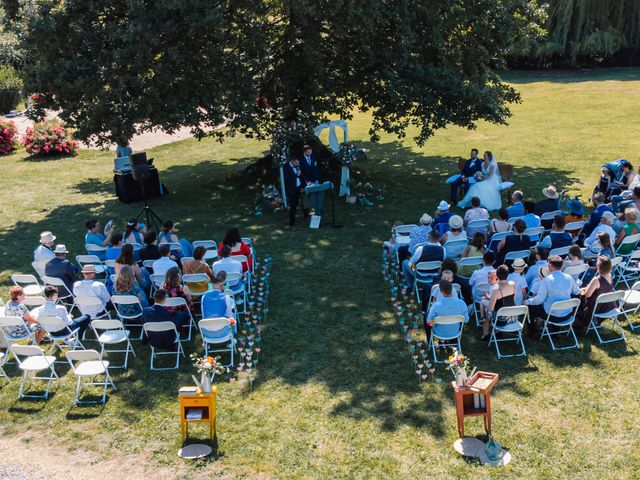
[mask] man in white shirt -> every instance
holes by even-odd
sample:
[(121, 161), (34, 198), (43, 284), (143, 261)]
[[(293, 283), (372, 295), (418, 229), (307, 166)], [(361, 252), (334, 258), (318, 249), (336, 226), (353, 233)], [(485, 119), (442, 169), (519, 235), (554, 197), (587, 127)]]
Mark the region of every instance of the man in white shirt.
[(612, 225), (615, 220), (615, 215), (610, 211), (606, 211), (602, 213), (600, 224), (593, 230), (593, 231), (590, 235), (585, 241), (584, 244), (587, 249), (596, 253), (599, 253), (596, 246), (597, 240), (597, 234), (601, 232), (605, 232), (609, 235), (612, 245), (614, 245), (616, 238), (616, 234), (611, 225)]
[(76, 298), (81, 297), (91, 297), (98, 298), (101, 304), (93, 306), (85, 306), (80, 302), (79, 308), (82, 314), (94, 318), (106, 309), (109, 310), (113, 308), (110, 300), (111, 298), (107, 289), (103, 283), (95, 281), (96, 270), (95, 265), (87, 264), (83, 267), (82, 272), (84, 279), (75, 283), (73, 287), (73, 293)]
[(152, 265), (153, 274), (162, 275), (164, 276), (169, 269), (173, 267), (179, 268), (178, 264), (170, 258), (171, 249), (169, 245), (165, 243), (159, 247), (159, 252), (161, 256), (158, 260), (154, 261)]
[(493, 266), (496, 260), (496, 256), (494, 252), (486, 252), (483, 257), (483, 266), (479, 269), (474, 271), (471, 276), (469, 280), (469, 285), (471, 289), (473, 299), (476, 298), (476, 288), (479, 284), (488, 283), (488, 273), (495, 268)]
[(219, 252), (221, 256), (221, 259), (213, 263), (212, 268), (214, 275), (216, 275), (220, 272), (224, 271), (228, 274), (233, 273), (238, 273), (242, 275), (243, 273), (242, 263), (235, 260), (231, 257), (231, 249), (228, 245), (224, 245), (222, 249), (221, 248)]
[(89, 324), (91, 319), (89, 315), (84, 314), (74, 319), (67, 311), (65, 307), (56, 303), (58, 299), (58, 292), (56, 287), (50, 286), (44, 287), (44, 295), (46, 300), (45, 304), (32, 310), (31, 314), (37, 321), (42, 317), (58, 317), (65, 321), (67, 328), (54, 332), (48, 332), (54, 335), (63, 335), (69, 333), (77, 328), (78, 330), (78, 338), (81, 338)]
[(33, 257), (33, 261), (42, 265), (42, 268), (49, 261), (54, 258), (55, 258), (55, 254), (53, 252), (53, 248), (56, 237), (49, 231), (40, 233), (40, 244), (34, 251)]

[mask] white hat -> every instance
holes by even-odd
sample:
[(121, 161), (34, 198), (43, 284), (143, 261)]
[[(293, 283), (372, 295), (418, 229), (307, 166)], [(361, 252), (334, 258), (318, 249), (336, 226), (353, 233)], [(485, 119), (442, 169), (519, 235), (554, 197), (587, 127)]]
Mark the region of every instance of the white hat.
[(526, 264), (523, 258), (518, 258), (513, 261), (512, 266), (515, 268), (523, 268), (527, 265)]
[(54, 253), (57, 254), (65, 254), (69, 253), (64, 244), (59, 244), (55, 246)]
[(546, 278), (550, 273), (549, 267), (547, 266), (542, 266), (540, 269), (539, 273), (541, 278)]
[(45, 231), (40, 234), (40, 243), (42, 244), (51, 243), (55, 241), (56, 237), (49, 231)]
[(91, 264), (85, 264), (82, 269), (81, 272), (84, 273), (96, 273), (97, 271), (95, 265)]
[(556, 187), (552, 185), (550, 185), (547, 187), (542, 189), (542, 192), (545, 197), (552, 199), (556, 199), (560, 196), (557, 192)]
[(446, 201), (442, 200), (439, 204), (437, 208), (440, 211), (448, 211), (450, 207), (450, 206)]
[(454, 215), (450, 217), (449, 221), (449, 225), (451, 229), (458, 229), (463, 227), (464, 223), (462, 218), (458, 215)]
[(613, 222), (613, 221), (615, 218), (615, 216), (613, 212), (609, 211), (605, 211), (600, 218), (608, 220), (609, 222)]
[(419, 221), (421, 225), (431, 225), (431, 224), (433, 220), (431, 216), (429, 214), (425, 213), (426, 214), (423, 214)]

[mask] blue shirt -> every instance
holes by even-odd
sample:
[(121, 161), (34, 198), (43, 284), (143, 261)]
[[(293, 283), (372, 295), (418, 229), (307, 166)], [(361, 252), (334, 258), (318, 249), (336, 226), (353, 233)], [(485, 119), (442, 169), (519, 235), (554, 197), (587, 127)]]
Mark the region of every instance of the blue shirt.
[(106, 237), (103, 233), (94, 233), (90, 231), (86, 233), (85, 238), (85, 245), (87, 244), (91, 244), (95, 245), (102, 246), (103, 243)]
[(515, 202), (514, 204), (508, 207), (507, 208), (508, 218), (519, 217), (521, 217), (525, 215), (525, 213), (524, 206), (522, 202)]
[(119, 157), (123, 157), (130, 156), (132, 153), (132, 148), (129, 146), (118, 146), (116, 149), (116, 154), (119, 159)]
[(434, 226), (443, 223), (448, 224), (450, 217), (453, 216), (453, 213), (447, 211), (436, 217), (433, 223)]
[(410, 236), (409, 253), (412, 254), (415, 252), (417, 245), (423, 243), (427, 243), (429, 235), (432, 229), (431, 226), (421, 225), (415, 228), (411, 231)]
[[(458, 315), (463, 315), (465, 323), (468, 321), (468, 308), (464, 301), (453, 296), (443, 297), (431, 306), (427, 315), (427, 323), (432, 322), (434, 318), (443, 316)], [(436, 335), (451, 336), (456, 334), (460, 327), (454, 324), (455, 325), (440, 325), (434, 326), (434, 332)]]
[[(536, 295), (525, 303), (529, 305), (536, 305), (543, 304), (545, 312), (548, 314), (553, 303), (558, 301), (569, 300), (572, 295), (578, 295), (580, 290), (572, 276), (566, 274), (559, 271), (553, 271), (545, 278), (539, 282), (538, 289)], [(554, 316), (561, 317), (571, 314), (571, 309), (562, 310), (554, 311)]]
[(547, 265), (547, 260), (539, 260), (532, 266), (528, 270), (525, 276), (526, 281), (529, 288), (531, 288), (535, 280), (539, 279), (540, 268)]
[[(525, 223), (527, 228), (533, 228), (541, 226), (541, 222), (540, 217), (533, 213), (529, 213), (522, 218)], [(537, 242), (539, 235), (531, 235), (529, 239), (533, 242)]]

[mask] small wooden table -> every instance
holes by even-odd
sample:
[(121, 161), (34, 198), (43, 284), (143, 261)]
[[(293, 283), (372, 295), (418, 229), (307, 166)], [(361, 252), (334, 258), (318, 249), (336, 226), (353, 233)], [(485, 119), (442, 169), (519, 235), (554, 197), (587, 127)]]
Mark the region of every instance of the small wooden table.
[[(485, 430), (488, 436), (491, 432), (491, 391), (493, 387), (497, 382), (499, 378), (499, 374), (479, 371), (470, 378), (465, 386), (458, 386), (455, 381), (452, 384), (454, 390), (456, 407), (457, 425), (460, 437), (464, 437), (464, 417), (483, 416)], [(473, 394), (478, 394), (484, 396), (485, 402), (485, 407), (475, 408)]]
[[(188, 433), (188, 423), (193, 422), (209, 422), (209, 436), (212, 441), (216, 433), (215, 427), (216, 417), (216, 400), (217, 386), (212, 386), (212, 393), (200, 393), (194, 396), (179, 396), (180, 402), (180, 411), (182, 434), (182, 442), (184, 442)], [(187, 415), (190, 410), (195, 408), (202, 409), (202, 417), (199, 419), (188, 419)]]

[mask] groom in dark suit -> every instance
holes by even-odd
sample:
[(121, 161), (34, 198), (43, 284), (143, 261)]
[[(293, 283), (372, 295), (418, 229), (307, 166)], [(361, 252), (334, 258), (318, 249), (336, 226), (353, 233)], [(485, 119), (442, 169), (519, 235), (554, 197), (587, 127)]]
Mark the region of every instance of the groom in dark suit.
[(468, 190), (470, 185), (468, 181), (468, 178), (472, 177), (482, 169), (482, 160), (478, 156), (478, 149), (473, 148), (470, 154), (470, 158), (465, 163), (460, 176), (456, 181), (450, 184), (451, 189), (450, 192), (451, 204), (457, 204), (457, 193), (458, 189), (462, 184), (465, 194)]
[(295, 227), (295, 216), (302, 189), (307, 185), (307, 180), (300, 166), (300, 160), (297, 158), (291, 158), (283, 167), (283, 175), (285, 187), (285, 192), (289, 206), (289, 228)]
[(319, 175), (317, 159), (313, 154), (312, 148), (309, 144), (305, 144), (303, 150), (303, 154), (300, 159), (300, 165), (305, 178), (309, 182), (319, 182)]

